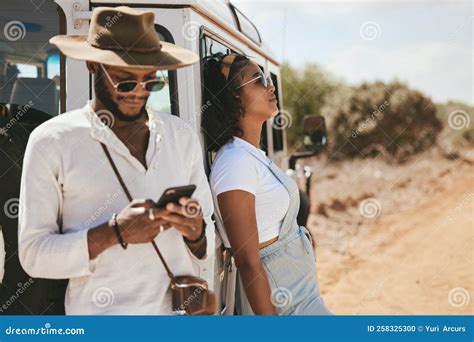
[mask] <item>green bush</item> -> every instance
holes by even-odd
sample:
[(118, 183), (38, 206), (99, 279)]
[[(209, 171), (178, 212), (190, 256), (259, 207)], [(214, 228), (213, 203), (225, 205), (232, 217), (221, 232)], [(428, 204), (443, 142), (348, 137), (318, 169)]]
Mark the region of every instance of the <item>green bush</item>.
[(444, 127), (445, 139), (448, 139), (451, 144), (456, 145), (467, 145), (474, 144), (474, 129), (473, 125), (474, 117), (474, 107), (463, 103), (452, 101), (446, 103), (436, 104), (437, 116), (442, 122)]
[(403, 159), (409, 155), (420, 152), (433, 145), (442, 126), (436, 115), (436, 108), (429, 98), (399, 82), (394, 82), (387, 84), (380, 82), (366, 83), (356, 87), (342, 87), (328, 98), (321, 110), (321, 114), (325, 117), (329, 136), (328, 152), (332, 158), (339, 159), (370, 156), (381, 153), (399, 160)]
[(291, 125), (287, 126), (286, 132), (288, 144), (290, 151), (301, 150), (303, 149), (302, 145), (303, 141), (302, 134), (303, 130), (302, 123), (304, 116), (310, 114), (319, 114), (321, 108), (324, 104), (327, 97), (336, 89), (341, 85), (338, 82), (325, 72), (318, 66), (314, 64), (308, 64), (302, 70), (296, 69), (287, 64), (283, 64), (281, 69), (283, 97), (283, 105), (284, 109), (291, 118)]

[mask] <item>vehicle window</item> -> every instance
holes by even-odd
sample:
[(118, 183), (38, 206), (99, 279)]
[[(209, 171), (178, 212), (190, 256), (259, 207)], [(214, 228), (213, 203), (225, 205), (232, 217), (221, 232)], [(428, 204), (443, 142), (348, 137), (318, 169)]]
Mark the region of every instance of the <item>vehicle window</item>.
[(201, 59), (205, 59), (204, 58), (217, 53), (221, 53), (226, 54), (233, 50), (230, 49), (230, 48), (219, 42), (207, 36), (203, 36), (200, 43), (201, 43), (201, 47), (200, 51)]
[(245, 35), (253, 41), (258, 44), (261, 44), (261, 37), (257, 29), (253, 23), (238, 9), (235, 7), (233, 7), (236, 17), (238, 21), (239, 30)]
[[(263, 151), (268, 154), (268, 139), (267, 124), (268, 120), (262, 124), (262, 129), (261, 133), (260, 146)], [(261, 65), (259, 65), (260, 69), (265, 72), (265, 68)]]
[[(234, 50), (216, 40), (209, 37), (210, 36), (203, 35), (200, 42), (200, 54), (201, 62), (205, 58), (209, 56), (220, 52), (221, 53), (226, 54)], [(215, 157), (215, 153), (207, 152), (206, 159), (206, 170), (209, 175), (210, 170), (210, 166)], [(205, 140), (206, 147), (206, 151), (210, 151), (207, 147), (208, 142)]]
[[(161, 90), (156, 92), (152, 92), (149, 98), (147, 103), (150, 107), (159, 112), (171, 114), (179, 116), (178, 98), (177, 85), (177, 76), (176, 71), (161, 70), (157, 72), (157, 77), (164, 78), (168, 80), (168, 84)], [(168, 42), (174, 43), (173, 37), (167, 29), (160, 25), (155, 25), (155, 29), (156, 29), (159, 35), (161, 40)]]
[(267, 121), (263, 123), (262, 127), (260, 145), (262, 150), (266, 152), (268, 155), (268, 147), (267, 128), (267, 122), (269, 121)]
[[(36, 3), (29, 0), (2, 0), (2, 14), (0, 18), (0, 95), (1, 115), (10, 118), (18, 116), (17, 121), (22, 116), (24, 120), (43, 121), (60, 113), (60, 94), (61, 76), (59, 51), (52, 45), (47, 42), (52, 36), (63, 33), (60, 28), (65, 21), (64, 14), (53, 1), (45, 1)], [(28, 111), (23, 110), (28, 107)]]
[[(286, 127), (279, 125), (272, 125), (273, 148), (274, 152), (282, 151), (284, 149), (283, 136), (283, 131)], [(271, 73), (270, 76), (272, 79), (275, 89), (275, 93), (277, 100), (277, 106), (281, 111), (280, 100), (278, 82), (278, 78), (275, 74)], [(278, 123), (286, 121), (278, 117), (283, 115), (280, 111), (274, 119), (274, 123)]]

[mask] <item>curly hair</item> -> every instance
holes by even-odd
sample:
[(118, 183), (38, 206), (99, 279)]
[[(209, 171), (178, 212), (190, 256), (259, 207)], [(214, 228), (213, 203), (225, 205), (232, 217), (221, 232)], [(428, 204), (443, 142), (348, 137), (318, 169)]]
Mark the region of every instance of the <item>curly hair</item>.
[(203, 102), (202, 121), (201, 125), (209, 151), (216, 151), (230, 141), (232, 141), (234, 136), (242, 136), (243, 132), (238, 125), (239, 120), (244, 114), (239, 95), (242, 90), (235, 90), (239, 85), (239, 80), (236, 76), (242, 69), (250, 63), (250, 59), (244, 55), (237, 55), (231, 66), (227, 81), (222, 71), (222, 61), (227, 55), (219, 53), (205, 58), (203, 64), (203, 79), (204, 83), (203, 92)]

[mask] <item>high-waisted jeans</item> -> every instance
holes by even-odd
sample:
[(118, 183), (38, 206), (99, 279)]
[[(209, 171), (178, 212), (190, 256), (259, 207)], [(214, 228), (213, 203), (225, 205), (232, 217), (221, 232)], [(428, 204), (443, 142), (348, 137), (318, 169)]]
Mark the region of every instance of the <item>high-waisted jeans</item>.
[[(276, 308), (279, 315), (332, 315), (326, 307), (320, 294), (317, 276), (315, 255), (305, 227), (295, 225), (280, 239), (268, 246), (260, 250), (260, 259), (265, 270), (272, 290), (271, 299)], [(254, 315), (246, 296), (241, 279), (238, 277), (236, 304), (237, 309), (241, 315)]]

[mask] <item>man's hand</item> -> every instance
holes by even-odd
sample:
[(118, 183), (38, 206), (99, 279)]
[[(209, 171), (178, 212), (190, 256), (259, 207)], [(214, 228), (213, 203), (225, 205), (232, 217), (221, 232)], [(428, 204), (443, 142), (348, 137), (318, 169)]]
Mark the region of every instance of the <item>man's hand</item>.
[[(122, 238), (127, 243), (143, 243), (150, 242), (163, 230), (169, 228), (169, 224), (159, 217), (159, 212), (155, 212), (156, 215), (153, 220), (150, 218), (148, 210), (154, 203), (150, 200), (134, 200), (117, 215), (117, 220)], [(88, 241), (89, 259), (93, 260), (104, 251), (113, 246), (119, 243), (112, 224), (112, 220), (102, 224), (89, 230), (87, 235)]]
[[(166, 207), (166, 213), (161, 212), (157, 212), (158, 215), (163, 215), (162, 218), (170, 225), (174, 227), (187, 239), (186, 243), (191, 251), (196, 257), (201, 258), (205, 257), (207, 246), (207, 242), (205, 238), (199, 239), (203, 233), (204, 225), (202, 211), (197, 200), (192, 198), (183, 197), (179, 199), (179, 204), (169, 203)], [(152, 209), (153, 212), (158, 209)], [(194, 240), (198, 240), (194, 244)]]
[[(185, 237), (189, 240), (195, 240), (199, 238), (203, 229), (203, 220), (200, 206), (196, 200), (182, 197), (179, 205), (170, 203), (166, 208), (153, 208), (155, 204), (152, 200), (137, 199), (133, 201), (118, 214), (116, 219), (119, 226), (122, 238), (124, 242), (132, 244), (147, 243), (153, 241), (159, 233), (173, 226)], [(110, 221), (89, 230), (88, 235), (88, 239), (89, 255), (90, 259), (94, 259), (102, 252), (118, 243), (118, 241), (112, 226), (112, 219)], [(205, 238), (202, 243), (188, 246), (195, 255), (200, 258), (205, 255), (206, 247)]]
[(172, 203), (168, 203), (165, 210), (156, 209), (152, 209), (155, 216), (158, 215), (170, 225), (174, 227), (185, 237), (189, 240), (197, 240), (201, 235), (203, 228), (203, 218), (201, 208), (197, 200), (192, 198), (183, 197), (179, 199), (179, 204)]
[[(145, 243), (153, 241), (160, 232), (169, 227), (168, 221), (164, 219), (164, 215), (168, 215), (168, 211), (164, 209), (151, 209), (156, 204), (151, 200), (144, 200), (134, 200), (117, 215), (117, 222), (119, 226), (123, 240), (127, 243), (134, 244)], [(152, 215), (150, 215), (150, 211), (154, 211)]]

